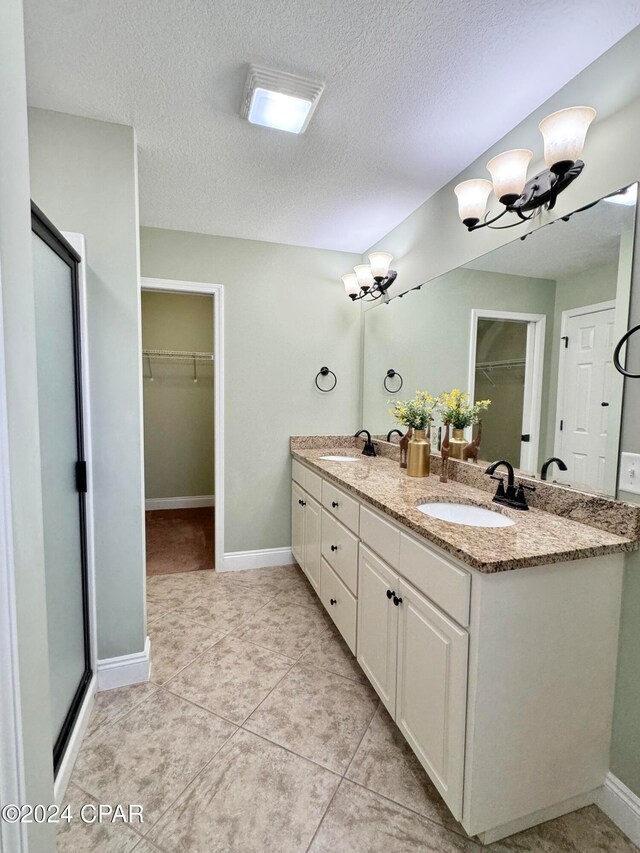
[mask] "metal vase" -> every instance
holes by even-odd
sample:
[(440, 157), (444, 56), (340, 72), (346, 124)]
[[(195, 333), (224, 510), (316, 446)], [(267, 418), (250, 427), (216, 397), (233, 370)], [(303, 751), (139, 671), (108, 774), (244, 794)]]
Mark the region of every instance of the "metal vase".
[(430, 470), (430, 430), (418, 429), (414, 429), (412, 435), (408, 448), (407, 471), (408, 476), (417, 477), (425, 477), (429, 476)]

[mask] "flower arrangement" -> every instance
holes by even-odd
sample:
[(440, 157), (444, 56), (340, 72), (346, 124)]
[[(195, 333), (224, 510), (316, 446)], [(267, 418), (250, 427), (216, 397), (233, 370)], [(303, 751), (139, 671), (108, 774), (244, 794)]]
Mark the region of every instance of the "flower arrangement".
[(469, 404), (469, 394), (453, 388), (450, 392), (445, 392), (439, 397), (441, 405), (440, 412), (443, 423), (450, 423), (453, 429), (463, 429), (478, 422), (482, 412), (488, 408), (492, 401), (486, 400), (477, 401), (473, 404)]
[(389, 409), (389, 412), (398, 423), (417, 430), (422, 430), (427, 429), (434, 418), (434, 412), (439, 402), (439, 398), (433, 396), (426, 391), (417, 391), (414, 399), (407, 401), (394, 401), (393, 408)]

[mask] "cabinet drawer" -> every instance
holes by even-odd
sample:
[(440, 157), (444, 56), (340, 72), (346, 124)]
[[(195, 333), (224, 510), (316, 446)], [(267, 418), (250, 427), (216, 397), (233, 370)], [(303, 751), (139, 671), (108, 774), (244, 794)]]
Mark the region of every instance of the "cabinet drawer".
[(317, 500), (321, 502), (322, 492), (322, 480), (320, 476), (312, 471), (295, 459), (292, 459), (292, 479), (296, 482), (313, 497)]
[(358, 550), (358, 539), (325, 509), (322, 509), (322, 555), (353, 594), (357, 596), (357, 572)]
[(358, 534), (359, 524), (359, 505), (357, 501), (350, 497), (326, 480), (322, 482), (322, 502), (324, 507), (335, 516), (347, 527), (353, 532)]
[(400, 554), (399, 571), (409, 582), (463, 626), (469, 625), (471, 575), (470, 574), (403, 533), (400, 538)]
[(361, 510), (360, 529), (360, 537), (369, 547), (386, 561), (391, 567), (398, 568), (400, 547), (400, 532), (399, 528), (363, 506)]
[(354, 597), (326, 561), (322, 558), (321, 565), (320, 596), (325, 607), (348, 646), (354, 655), (356, 654), (356, 621), (357, 603)]

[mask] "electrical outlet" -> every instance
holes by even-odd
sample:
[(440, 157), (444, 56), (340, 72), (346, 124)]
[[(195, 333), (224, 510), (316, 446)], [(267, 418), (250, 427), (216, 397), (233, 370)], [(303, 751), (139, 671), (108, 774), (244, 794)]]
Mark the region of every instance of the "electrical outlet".
[(636, 494), (640, 494), (640, 454), (623, 452), (620, 456), (620, 468), (618, 489)]

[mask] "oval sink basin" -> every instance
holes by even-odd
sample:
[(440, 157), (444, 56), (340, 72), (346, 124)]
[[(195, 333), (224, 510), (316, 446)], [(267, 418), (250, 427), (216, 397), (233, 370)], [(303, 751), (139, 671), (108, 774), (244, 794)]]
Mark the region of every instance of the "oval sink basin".
[(416, 506), (419, 511), (434, 518), (452, 523), (476, 527), (494, 528), (511, 526), (515, 523), (512, 519), (496, 511), (473, 505), (450, 503), (427, 503)]
[(345, 462), (350, 462), (359, 461), (358, 457), (331, 455), (321, 456), (320, 459), (328, 461)]

